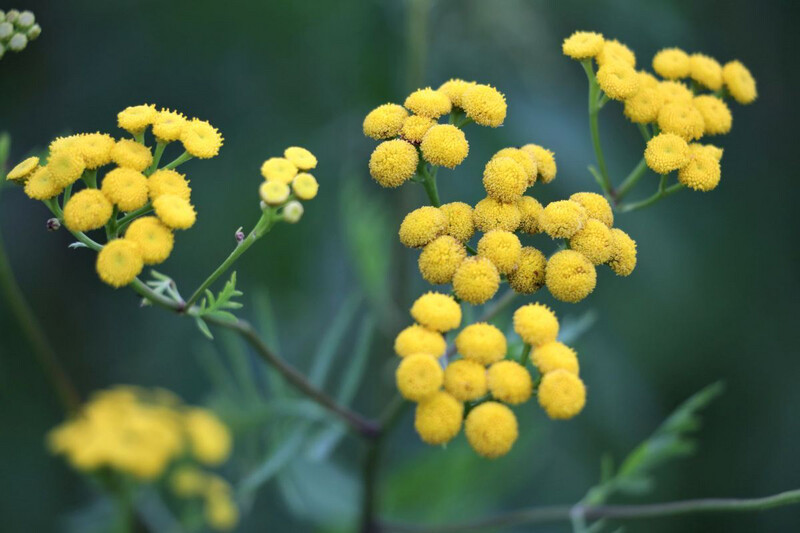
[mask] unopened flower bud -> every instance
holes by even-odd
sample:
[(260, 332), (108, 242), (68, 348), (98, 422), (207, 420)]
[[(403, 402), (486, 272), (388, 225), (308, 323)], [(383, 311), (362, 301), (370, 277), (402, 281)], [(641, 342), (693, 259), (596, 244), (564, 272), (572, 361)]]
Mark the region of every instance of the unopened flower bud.
[(28, 41), (26, 35), (19, 33), (15, 33), (8, 42), (8, 47), (12, 50), (18, 52), (22, 50), (26, 47)]
[(283, 217), (286, 222), (291, 223), (297, 223), (301, 218), (304, 212), (303, 206), (300, 202), (293, 200), (286, 204), (283, 210)]
[(241, 227), (236, 230), (235, 235), (235, 239), (237, 243), (241, 243), (245, 238), (245, 235)]
[(34, 24), (27, 30), (26, 34), (28, 38), (29, 42), (37, 38), (41, 33), (41, 28), (38, 24)]
[(19, 11), (15, 9), (10, 9), (12, 10), (7, 11), (5, 16), (5, 20), (10, 23), (14, 23), (17, 19), (19, 15)]
[(6, 18), (6, 16), (5, 11), (1, 10), (0, 11), (0, 23), (4, 22)]
[(18, 28), (25, 29), (30, 28), (35, 22), (35, 17), (33, 13), (27, 10), (20, 13), (16, 20), (16, 24)]
[(5, 40), (9, 38), (14, 32), (14, 26), (10, 22), (7, 21), (0, 23), (0, 40)]
[(60, 229), (61, 225), (61, 223), (58, 218), (49, 218), (46, 223), (46, 227), (48, 231), (56, 231)]
[(262, 200), (259, 202), (260, 208), (262, 211), (266, 209), (267, 208), (267, 204)]

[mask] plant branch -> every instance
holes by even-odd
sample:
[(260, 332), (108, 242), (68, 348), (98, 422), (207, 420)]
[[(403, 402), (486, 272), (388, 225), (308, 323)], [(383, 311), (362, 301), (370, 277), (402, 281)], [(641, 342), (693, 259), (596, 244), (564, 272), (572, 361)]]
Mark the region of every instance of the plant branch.
[(617, 189), (614, 199), (617, 203), (634, 188), (641, 178), (646, 172), (648, 167), (644, 158), (643, 157)]
[(604, 193), (610, 198), (614, 199), (614, 191), (609, 176), (605, 160), (600, 141), (598, 118), (598, 113), (600, 109), (600, 89), (593, 70), (591, 59), (582, 61), (582, 62), (589, 84), (588, 108), (591, 138), (596, 157), (599, 170), (600, 178), (599, 182)]
[(667, 176), (662, 174), (658, 189), (653, 195), (641, 201), (627, 204), (623, 204), (618, 207), (618, 212), (625, 213), (648, 207), (665, 198), (685, 188), (685, 186), (681, 183), (676, 183), (670, 186), (666, 186)]

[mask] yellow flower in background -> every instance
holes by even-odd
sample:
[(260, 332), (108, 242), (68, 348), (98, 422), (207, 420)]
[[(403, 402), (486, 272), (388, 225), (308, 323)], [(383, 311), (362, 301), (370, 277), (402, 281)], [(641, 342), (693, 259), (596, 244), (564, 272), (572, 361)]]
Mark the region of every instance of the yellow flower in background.
[(137, 244), (144, 263), (149, 265), (162, 263), (168, 258), (173, 248), (174, 242), (173, 232), (156, 217), (152, 216), (137, 218), (128, 227), (125, 233), (125, 239)]
[(398, 390), (405, 399), (413, 401), (421, 401), (439, 391), (443, 383), (443, 370), (435, 356), (425, 353), (417, 353), (406, 356), (402, 359), (396, 371), (396, 382)]
[(184, 115), (179, 112), (163, 109), (157, 113), (152, 123), (152, 131), (158, 141), (165, 143), (179, 140), (180, 139), (187, 121)]
[(699, 191), (707, 192), (715, 188), (719, 183), (721, 176), (721, 170), (719, 161), (709, 152), (701, 148), (694, 147), (689, 149), (690, 153), (689, 162), (678, 171), (678, 181), (690, 188)]
[(458, 335), (455, 340), (456, 349), (464, 358), (485, 366), (497, 362), (505, 357), (507, 350), (507, 344), (505, 336), (496, 326), (486, 323), (478, 322), (465, 327)]
[(658, 89), (663, 99), (663, 105), (674, 103), (683, 103), (690, 104), (695, 94), (683, 83), (676, 81), (660, 81), (658, 87)]
[(556, 177), (557, 169), (554, 152), (535, 144), (527, 144), (521, 147), (521, 150), (526, 152), (532, 156), (536, 162), (537, 170), (537, 179), (546, 184), (550, 183)]
[(439, 124), (431, 127), (424, 135), (420, 147), (424, 159), (433, 165), (452, 169), (461, 163), (467, 156), (469, 152), (469, 144), (462, 130), (453, 125), (447, 124)]
[(198, 408), (192, 408), (185, 413), (184, 420), (186, 430), (192, 455), (203, 464), (212, 465), (218, 465), (225, 461), (230, 455), (232, 444), (232, 439), (228, 428), (209, 410)]
[(438, 357), (445, 354), (446, 348), (446, 343), (441, 333), (432, 330), (418, 324), (413, 324), (400, 332), (395, 339), (394, 348), (398, 356), (405, 357), (417, 353), (426, 353)]
[(487, 374), (485, 366), (474, 361), (464, 359), (460, 359), (449, 363), (444, 371), (444, 387), (446, 391), (459, 401), (470, 401), (478, 399), (486, 395), (488, 391)]
[(547, 258), (542, 252), (535, 248), (531, 247), (523, 247), (520, 256), (518, 268), (506, 275), (510, 286), (515, 292), (525, 294), (532, 294), (541, 288), (545, 282), (545, 271), (547, 262)]
[(721, 99), (712, 95), (701, 95), (693, 98), (693, 106), (699, 111), (703, 118), (704, 124), (704, 133), (707, 135), (713, 135), (726, 134), (731, 130), (732, 124), (732, 115), (730, 110), (726, 103)]
[(598, 64), (602, 66), (607, 63), (618, 61), (626, 64), (632, 67), (636, 67), (636, 58), (634, 52), (629, 48), (615, 39), (610, 40), (605, 40), (602, 48), (595, 58)]
[(495, 153), (492, 159), (504, 157), (511, 158), (521, 166), (525, 172), (528, 182), (529, 187), (535, 183), (537, 177), (538, 171), (537, 165), (535, 157), (532, 152), (527, 152), (517, 148), (504, 148)]
[(653, 122), (657, 120), (659, 112), (665, 101), (665, 95), (656, 87), (640, 87), (638, 91), (624, 102), (624, 113), (627, 118), (635, 123), (644, 124)]
[(415, 413), (415, 428), (421, 439), (425, 442), (432, 445), (439, 445), (447, 443), (455, 437), (461, 429), (464, 409), (464, 405), (451, 395), (445, 392), (436, 392), (418, 404)]
[(453, 106), (463, 108), (463, 103), (462, 101), (464, 93), (470, 88), (476, 85), (476, 83), (458, 79), (450, 79), (438, 88), (438, 92), (445, 94), (450, 100)]
[(94, 189), (84, 189), (74, 194), (69, 200), (64, 208), (64, 221), (69, 230), (84, 232), (100, 228), (104, 226), (112, 216), (113, 207), (111, 202), (101, 191)]
[(540, 216), (539, 221), (542, 230), (554, 239), (569, 239), (585, 225), (587, 218), (587, 212), (581, 204), (570, 200), (562, 200), (549, 203), (544, 208)]
[(465, 422), (465, 433), (470, 446), (480, 455), (487, 458), (497, 458), (508, 453), (518, 437), (518, 427), (517, 420), (511, 409), (501, 403), (489, 401), (481, 404), (470, 411)]
[(595, 265), (605, 264), (610, 258), (613, 250), (613, 241), (611, 229), (600, 221), (595, 219), (589, 219), (581, 230), (577, 232), (570, 238), (569, 242), (570, 248), (582, 254)]
[(139, 133), (143, 131), (154, 122), (158, 114), (154, 105), (144, 104), (143, 105), (131, 106), (118, 113), (117, 118), (117, 122), (119, 127), (133, 134)]
[(116, 288), (129, 285), (143, 269), (143, 258), (136, 243), (123, 239), (115, 239), (106, 244), (98, 254), (96, 262), (97, 272), (102, 281)]
[(148, 179), (142, 173), (130, 168), (117, 168), (107, 173), (102, 181), (101, 188), (106, 197), (123, 211), (132, 211), (141, 208), (147, 203), (149, 194)]
[(609, 98), (617, 100), (624, 100), (635, 95), (639, 88), (639, 76), (632, 66), (627, 63), (620, 61), (611, 61), (602, 65), (598, 70), (596, 74), (597, 83), (603, 91)]
[(367, 136), (377, 140), (389, 139), (398, 135), (408, 115), (408, 111), (400, 105), (388, 103), (380, 106), (368, 113), (363, 122), (363, 132)]
[(415, 321), (422, 325), (435, 331), (444, 332), (457, 328), (460, 324), (461, 320), (461, 309), (457, 302), (449, 295), (433, 292), (428, 292), (417, 299), (411, 307), (411, 314)]
[(188, 202), (191, 195), (191, 189), (184, 175), (174, 170), (168, 169), (164, 169), (154, 172), (148, 179), (148, 185), (149, 195), (152, 201), (162, 195), (172, 195), (177, 196)]
[(404, 106), (414, 114), (431, 118), (437, 118), (443, 115), (450, 113), (452, 107), (452, 103), (446, 94), (427, 87), (413, 92), (405, 99)]
[(562, 42), (562, 50), (564, 54), (574, 59), (579, 60), (589, 59), (595, 57), (603, 50), (604, 42), (603, 36), (599, 33), (584, 31), (576, 31)]
[(82, 157), (70, 151), (60, 151), (50, 155), (47, 166), (48, 170), (52, 178), (56, 180), (64, 187), (73, 183), (81, 177), (85, 169), (85, 164)]
[(497, 269), (491, 261), (484, 257), (469, 257), (463, 261), (456, 271), (453, 278), (453, 291), (458, 298), (473, 305), (481, 305), (490, 299), (496, 294), (500, 284), (500, 275)]
[(555, 419), (568, 419), (574, 417), (583, 409), (586, 399), (586, 389), (581, 379), (574, 374), (565, 370), (555, 370), (544, 375), (538, 389), (538, 398), (540, 404), (550, 418)]
[(549, 258), (546, 270), (545, 283), (553, 297), (564, 302), (575, 303), (585, 298), (594, 290), (596, 283), (596, 271), (594, 265), (582, 254), (573, 250), (562, 250)]
[(690, 73), (690, 58), (688, 54), (679, 48), (669, 48), (659, 51), (653, 58), (652, 65), (655, 72), (662, 77), (666, 79), (679, 79), (688, 77)]
[(168, 227), (172, 229), (188, 229), (196, 222), (196, 213), (193, 206), (186, 200), (176, 195), (168, 194), (162, 194), (153, 200), (153, 206), (156, 214), (161, 221)]
[(527, 369), (515, 361), (507, 360), (503, 360), (491, 365), (488, 370), (488, 386), (491, 393), (494, 398), (503, 402), (514, 405), (524, 403), (530, 398), (533, 389), (533, 385), (531, 376)]
[(217, 156), (223, 144), (223, 138), (219, 131), (208, 122), (195, 118), (190, 121), (187, 121), (182, 128), (180, 140), (187, 152), (193, 156), (202, 159), (207, 159)]
[(26, 159), (19, 163), (7, 174), (6, 179), (14, 181), (25, 180), (39, 167), (39, 158), (34, 156)]
[(218, 490), (213, 490), (207, 494), (204, 509), (204, 514), (206, 521), (211, 528), (220, 531), (229, 531), (234, 529), (239, 521), (239, 511), (231, 494), (232, 490), (228, 486), (227, 490), (222, 491)]
[(462, 105), (467, 117), (473, 120), (476, 124), (484, 126), (495, 127), (502, 125), (505, 119), (507, 111), (507, 106), (504, 95), (494, 88), (488, 85), (475, 84), (467, 89), (463, 94), (461, 99)]
[(123, 139), (116, 142), (110, 153), (111, 158), (118, 166), (132, 169), (141, 173), (152, 164), (153, 158), (152, 154), (149, 148), (133, 140), (127, 139)]
[(421, 116), (413, 115), (406, 118), (404, 121), (400, 132), (403, 138), (408, 141), (416, 144), (421, 143), (425, 135), (437, 122), (431, 118)]
[(672, 133), (677, 135), (688, 141), (699, 139), (704, 133), (705, 125), (703, 116), (699, 110), (691, 103), (674, 102), (662, 106), (658, 115), (658, 125), (661, 131), (665, 133)]
[(715, 91), (721, 88), (723, 83), (722, 66), (714, 59), (706, 55), (695, 53), (690, 56), (690, 77), (695, 81), (701, 84), (710, 90)]
[(287, 201), (291, 192), (289, 186), (285, 183), (281, 181), (266, 181), (260, 185), (259, 192), (261, 199), (268, 205), (275, 206), (280, 205)]
[(528, 304), (517, 309), (513, 316), (513, 326), (516, 333), (519, 334), (525, 343), (535, 346), (539, 346), (556, 340), (559, 330), (559, 323), (555, 313), (543, 304), (536, 303), (534, 304)]
[(606, 198), (599, 194), (588, 192), (579, 192), (571, 195), (569, 199), (581, 205), (585, 210), (588, 218), (598, 220), (610, 228), (613, 226), (614, 216), (611, 206)]
[(722, 70), (722, 75), (725, 86), (733, 98), (740, 104), (751, 104), (757, 97), (757, 92), (756, 83), (750, 71), (738, 60), (727, 62)]
[(532, 235), (541, 232), (540, 217), (544, 208), (536, 199), (530, 196), (522, 196), (517, 202), (518, 209), (520, 214), (520, 219), (519, 230)]
[(401, 243), (406, 246), (414, 248), (419, 247), (423, 247), (438, 237), (445, 233), (448, 223), (447, 217), (440, 209), (430, 206), (423, 206), (407, 214), (401, 224), (398, 233)]
[(306, 171), (314, 169), (317, 165), (318, 162), (316, 157), (311, 152), (304, 148), (295, 146), (285, 148), (284, 157), (296, 166), (300, 170)]
[(319, 187), (317, 180), (311, 174), (303, 172), (296, 175), (292, 181), (292, 190), (297, 198), (301, 200), (310, 200), (316, 197)]
[(369, 166), (371, 176), (383, 187), (393, 188), (402, 185), (416, 173), (419, 159), (416, 148), (408, 142), (400, 139), (385, 141), (377, 146), (370, 157)]
[(39, 200), (47, 200), (60, 194), (64, 188), (60, 182), (52, 176), (46, 166), (40, 167), (34, 171), (29, 175), (24, 188), (25, 193), (29, 198)]
[(532, 357), (532, 362), (536, 366), (540, 373), (545, 374), (557, 370), (564, 370), (577, 375), (579, 374), (579, 364), (576, 352), (571, 348), (560, 342), (556, 341), (552, 341), (538, 346), (533, 350)]

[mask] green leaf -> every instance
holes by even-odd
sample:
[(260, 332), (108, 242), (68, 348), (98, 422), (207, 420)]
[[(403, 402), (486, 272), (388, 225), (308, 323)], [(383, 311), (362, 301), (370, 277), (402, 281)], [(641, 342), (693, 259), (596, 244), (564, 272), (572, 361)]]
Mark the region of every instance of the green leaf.
[(237, 309), (242, 307), (242, 304), (232, 299), (242, 296), (242, 292), (236, 289), (236, 274), (235, 270), (216, 297), (208, 288), (205, 292), (206, 296), (200, 301), (198, 315), (201, 316), (212, 316), (231, 321), (237, 321), (237, 317), (224, 309)]
[(301, 424), (276, 448), (270, 452), (262, 464), (253, 470), (240, 484), (237, 491), (241, 495), (246, 495), (256, 490), (265, 483), (277, 474), (297, 454), (306, 435), (308, 427), (306, 424)]
[(208, 339), (213, 340), (214, 338), (208, 326), (204, 320), (199, 316), (195, 316), (195, 322), (198, 328)]
[(324, 334), (313, 357), (313, 365), (309, 374), (309, 381), (317, 387), (321, 387), (324, 384), (332, 364), (333, 360), (341, 345), (346, 333), (354, 318), (359, 304), (360, 296), (350, 294), (338, 311), (333, 321)]

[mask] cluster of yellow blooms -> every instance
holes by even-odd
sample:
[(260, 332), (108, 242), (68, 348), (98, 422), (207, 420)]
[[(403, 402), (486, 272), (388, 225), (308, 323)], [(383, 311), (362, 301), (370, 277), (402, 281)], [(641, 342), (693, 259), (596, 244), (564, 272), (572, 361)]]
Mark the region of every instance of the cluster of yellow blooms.
[(259, 188), (260, 197), (265, 204), (276, 208), (282, 207), (281, 213), (283, 220), (293, 224), (299, 221), (304, 211), (302, 204), (296, 200), (310, 200), (316, 197), (319, 186), (314, 176), (308, 172), (316, 167), (318, 159), (309, 151), (300, 147), (293, 146), (288, 148), (284, 152), (284, 157), (273, 157), (266, 160), (261, 167), (261, 173), (265, 180)]
[[(649, 168), (662, 176), (676, 170), (678, 182), (694, 190), (709, 191), (718, 185), (721, 175), (720, 162), (723, 150), (713, 145), (695, 142), (706, 136), (727, 134), (732, 128), (732, 112), (724, 100), (730, 97), (740, 104), (751, 104), (757, 97), (756, 83), (750, 72), (741, 62), (734, 60), (722, 65), (713, 58), (700, 53), (688, 54), (679, 48), (670, 48), (659, 51), (653, 58), (652, 67), (661, 80), (645, 70), (637, 70), (635, 53), (617, 40), (608, 40), (598, 33), (579, 31), (564, 40), (562, 49), (567, 56), (580, 61), (595, 61), (598, 66), (596, 77), (597, 83), (607, 97), (624, 103), (624, 115), (635, 124), (652, 125), (654, 136), (648, 141), (644, 156)], [(681, 79), (689, 79), (691, 86), (684, 83)]]
[(218, 466), (231, 454), (232, 438), (228, 429), (212, 412), (202, 408), (186, 406), (173, 394), (164, 390), (148, 390), (130, 386), (119, 386), (95, 394), (76, 415), (51, 431), (48, 437), (49, 446), (53, 453), (63, 455), (74, 468), (89, 473), (106, 469), (130, 476), (141, 482), (152, 482), (161, 478), (171, 470), (170, 479), (175, 494), (182, 497), (203, 496), (206, 520), (211, 527), (221, 530), (231, 530), (238, 521), (238, 510), (234, 501), (231, 487), (220, 477), (200, 470), (196, 465)]

